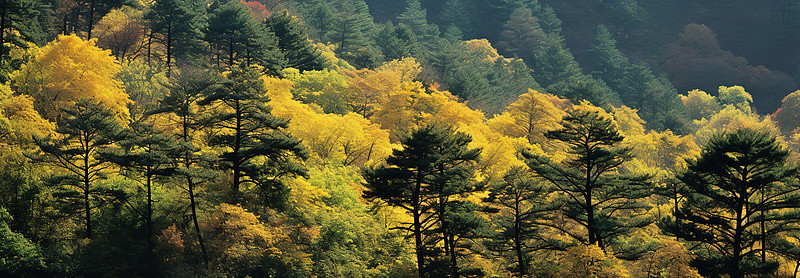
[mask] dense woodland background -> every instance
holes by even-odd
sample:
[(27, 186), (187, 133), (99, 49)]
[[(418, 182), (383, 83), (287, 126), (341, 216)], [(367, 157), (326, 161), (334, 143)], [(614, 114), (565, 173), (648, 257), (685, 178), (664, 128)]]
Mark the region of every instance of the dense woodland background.
[(527, 0), (303, 0), (2, 0), (0, 10), (0, 277), (797, 277), (800, 266), (800, 86), (799, 1)]

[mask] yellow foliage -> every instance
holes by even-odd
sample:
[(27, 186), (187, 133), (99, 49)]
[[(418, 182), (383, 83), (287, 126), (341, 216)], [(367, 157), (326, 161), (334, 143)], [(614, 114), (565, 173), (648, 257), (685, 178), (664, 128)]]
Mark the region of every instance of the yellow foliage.
[(264, 225), (255, 215), (238, 206), (224, 203), (215, 207), (212, 213), (202, 222), (201, 226), (207, 239), (210, 254), (213, 261), (222, 268), (237, 269), (259, 264), (263, 256), (280, 256), (282, 251), (275, 247), (279, 242), (291, 240), (281, 229)]
[(95, 40), (86, 41), (75, 35), (61, 35), (54, 41), (42, 48), (38, 56), (31, 61), (22, 65), (20, 69), (11, 76), (13, 87), (17, 92), (33, 97), (36, 110), (47, 119), (55, 120), (61, 107), (71, 105), (76, 101), (83, 98), (93, 98), (103, 103), (116, 112), (122, 120), (129, 116), (127, 105), (131, 102), (123, 90), (122, 83), (114, 78), (120, 70), (120, 66), (108, 50), (103, 50), (95, 46)]
[(489, 125), (495, 130), (507, 136), (525, 138), (531, 144), (540, 143), (544, 143), (548, 140), (544, 136), (545, 132), (559, 128), (558, 123), (566, 113), (555, 106), (551, 95), (539, 93), (540, 92), (530, 89), (528, 93), (520, 95), (517, 101), (509, 105), (503, 113), (489, 120)]
[(645, 133), (645, 126), (644, 128), (645, 121), (641, 119), (637, 113), (637, 110), (630, 108), (626, 106), (622, 106), (618, 108), (614, 107), (612, 112), (614, 116), (614, 119), (617, 123), (621, 134), (626, 137), (632, 136), (641, 135)]
[(719, 96), (719, 102), (724, 105), (732, 105), (737, 108), (747, 113), (752, 112), (750, 105), (753, 101), (752, 95), (748, 94), (742, 86), (734, 86), (728, 87), (724, 86), (720, 86), (718, 90)]
[(596, 245), (580, 245), (575, 247), (569, 248), (560, 261), (561, 270), (559, 274), (561, 277), (578, 278), (595, 278), (630, 277), (629, 271), (614, 257), (605, 253)]
[(383, 103), (391, 92), (396, 90), (401, 83), (408, 82), (412, 82), (421, 71), (420, 65), (414, 58), (406, 58), (385, 63), (380, 67), (374, 70), (365, 69), (357, 70), (342, 70), (340, 73), (347, 76), (347, 83), (351, 89), (348, 98), (354, 112), (366, 117), (370, 116), (380, 103)]
[(763, 117), (743, 111), (731, 105), (729, 105), (709, 118), (700, 120), (694, 123), (700, 128), (695, 134), (698, 144), (705, 144), (713, 136), (721, 133), (730, 132), (743, 128), (749, 128), (766, 131), (777, 137), (780, 137), (780, 129), (767, 117)]
[(721, 110), (721, 106), (715, 97), (710, 95), (703, 91), (699, 90), (692, 90), (686, 95), (681, 95), (681, 99), (690, 118), (698, 120), (709, 117)]
[(10, 140), (17, 142), (30, 142), (34, 136), (46, 136), (50, 134), (54, 131), (54, 125), (40, 116), (39, 113), (34, 110), (33, 101), (29, 96), (21, 95), (14, 96), (8, 85), (0, 84), (0, 139)]
[(389, 141), (389, 133), (360, 115), (353, 113), (343, 115), (335, 114), (324, 114), (318, 106), (301, 103), (293, 99), (290, 92), (293, 85), (291, 80), (264, 77), (274, 115), (290, 119), (288, 131), (298, 138), (302, 139), (304, 143), (321, 163), (338, 162), (348, 165), (362, 165), (382, 160), (391, 153), (392, 146)]

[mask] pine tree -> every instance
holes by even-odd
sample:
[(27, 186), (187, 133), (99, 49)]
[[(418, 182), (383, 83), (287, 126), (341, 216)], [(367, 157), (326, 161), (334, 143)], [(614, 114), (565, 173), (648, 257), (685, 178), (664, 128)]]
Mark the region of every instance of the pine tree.
[(565, 218), (582, 230), (578, 231), (550, 222), (546, 225), (583, 244), (594, 244), (605, 250), (610, 242), (617, 236), (625, 234), (633, 228), (646, 226), (651, 222), (643, 216), (649, 206), (641, 201), (650, 195), (648, 176), (618, 174), (614, 172), (624, 163), (632, 159), (629, 148), (616, 147), (623, 139), (616, 129), (616, 124), (609, 118), (602, 116), (599, 112), (586, 109), (571, 110), (561, 123), (564, 128), (546, 133), (547, 138), (560, 141), (569, 145), (569, 156), (563, 163), (555, 163), (546, 157), (524, 153), (528, 166), (537, 174), (563, 194), (559, 201), (564, 203), (560, 210)]
[[(289, 122), (271, 115), (271, 108), (266, 104), (269, 100), (265, 93), (265, 88), (257, 69), (234, 67), (219, 90), (210, 91), (197, 103), (207, 107), (214, 107), (207, 118), (208, 126), (215, 127), (220, 130), (210, 138), (210, 145), (224, 148), (220, 157), (223, 162), (223, 167), (232, 171), (231, 193), (234, 200), (238, 201), (242, 185), (253, 184), (265, 193), (273, 192), (276, 180), (271, 177), (278, 176), (306, 175), (304, 166), (297, 163), (293, 158), (307, 159), (308, 155), (307, 151), (300, 141), (284, 130)], [(271, 170), (276, 170), (275, 175), (270, 175)], [(265, 160), (259, 163), (259, 159)]]
[[(413, 218), (413, 223), (403, 223), (398, 228), (411, 233), (415, 244), (419, 277), (430, 277), (440, 275), (458, 276), (458, 271), (455, 236), (459, 233), (456, 223), (447, 218), (446, 213), (452, 210), (457, 197), (478, 190), (480, 186), (473, 181), (474, 165), (480, 154), (481, 149), (469, 149), (470, 137), (453, 129), (433, 125), (420, 128), (401, 139), (402, 149), (395, 149), (384, 165), (365, 169), (364, 175), (367, 189), (364, 193), (366, 198), (383, 200), (408, 212)], [(443, 243), (445, 255), (450, 261), (441, 265), (435, 261), (436, 246), (439, 241)]]
[(468, 34), (472, 34), (473, 32), (472, 20), (470, 15), (465, 5), (462, 0), (448, 0), (444, 5), (441, 12), (440, 16), (440, 20), (446, 25), (443, 26), (454, 26), (458, 28), (461, 32)]
[(143, 215), (139, 215), (144, 219), (147, 231), (147, 242), (150, 271), (151, 275), (155, 275), (155, 257), (153, 252), (155, 247), (154, 242), (155, 236), (153, 222), (153, 188), (155, 179), (171, 176), (177, 173), (177, 168), (180, 156), (192, 148), (185, 143), (179, 142), (170, 134), (156, 130), (152, 124), (144, 120), (132, 123), (127, 131), (113, 147), (101, 150), (100, 155), (104, 161), (108, 161), (117, 165), (124, 170), (123, 175), (138, 181), (145, 187), (146, 197), (146, 208)]
[(169, 85), (169, 92), (160, 103), (159, 107), (148, 113), (153, 115), (167, 113), (176, 115), (175, 121), (167, 124), (177, 126), (178, 132), (174, 135), (182, 146), (182, 151), (179, 155), (179, 165), (175, 170), (178, 176), (186, 181), (186, 187), (190, 204), (191, 218), (202, 254), (204, 263), (208, 264), (209, 260), (204, 240), (200, 229), (197, 212), (197, 205), (198, 201), (195, 194), (197, 187), (216, 178), (216, 173), (209, 168), (214, 161), (207, 156), (202, 156), (199, 147), (195, 145), (199, 130), (202, 126), (202, 121), (197, 108), (197, 103), (203, 96), (215, 90), (219, 90), (221, 81), (217, 76), (206, 71), (184, 69), (178, 77), (174, 76)]
[(491, 251), (495, 252), (501, 257), (511, 256), (516, 263), (516, 267), (508, 266), (508, 270), (516, 272), (520, 277), (524, 277), (530, 273), (530, 253), (546, 248), (557, 249), (563, 245), (558, 242), (543, 240), (545, 232), (541, 221), (548, 221), (554, 211), (559, 209), (559, 203), (546, 201), (548, 194), (553, 190), (536, 180), (532, 172), (521, 167), (516, 167), (507, 171), (502, 181), (493, 184), (488, 197), (483, 200), (488, 204), (486, 211), (493, 213), (491, 217), (493, 226), (496, 233), (491, 235), (486, 245)]
[(421, 45), (417, 48), (423, 52), (416, 54), (418, 55), (426, 53), (431, 48), (431, 44), (439, 37), (439, 30), (437, 26), (433, 24), (428, 24), (427, 13), (426, 9), (423, 8), (418, 0), (408, 0), (406, 3), (406, 9), (397, 17), (398, 23), (404, 24), (409, 27), (416, 36), (417, 40)]
[(385, 60), (389, 61), (398, 60), (412, 56), (416, 52), (415, 48), (417, 45), (416, 37), (413, 33), (413, 31), (404, 24), (393, 25), (391, 21), (388, 21), (378, 33), (375, 38), (375, 43), (381, 50)]
[(797, 167), (787, 165), (788, 151), (784, 149), (774, 136), (765, 131), (743, 128), (730, 133), (718, 135), (710, 140), (698, 159), (690, 161), (688, 167), (677, 175), (681, 199), (675, 199), (677, 207), (673, 219), (664, 220), (662, 227), (679, 238), (698, 244), (697, 248), (702, 249), (695, 261), (702, 275), (727, 274), (731, 277), (740, 278), (750, 274), (771, 274), (778, 266), (777, 262), (767, 259), (766, 252), (798, 256), (795, 244), (787, 242), (786, 232), (796, 230), (800, 221), (800, 197), (796, 181)]
[(0, 59), (2, 67), (6, 66), (8, 51), (5, 45), (7, 43), (19, 47), (27, 47), (26, 43), (32, 43), (37, 44), (43, 42), (45, 36), (44, 31), (38, 20), (42, 13), (40, 4), (36, 1), (32, 0), (2, 0), (0, 3)]
[(261, 23), (254, 20), (251, 16), (246, 6), (237, 0), (221, 0), (215, 2), (210, 6), (208, 24), (205, 34), (205, 39), (212, 47), (218, 63), (224, 60), (227, 68), (232, 68), (237, 65), (247, 66), (260, 65), (270, 74), (277, 75), (285, 67), (286, 61), (278, 47), (278, 41), (274, 34)]
[(266, 26), (275, 34), (278, 39), (278, 47), (287, 61), (287, 67), (296, 68), (302, 71), (311, 70), (322, 70), (324, 61), (320, 53), (311, 43), (308, 38), (308, 35), (304, 32), (304, 28), (298, 20), (291, 17), (286, 12), (273, 14), (266, 21)]
[(164, 46), (166, 53), (167, 76), (169, 77), (172, 71), (173, 59), (176, 57), (183, 59), (189, 58), (190, 55), (200, 50), (203, 46), (202, 42), (204, 23), (201, 19), (201, 15), (197, 11), (198, 7), (193, 6), (192, 2), (184, 0), (156, 0), (145, 18), (149, 22), (151, 31), (150, 37), (160, 44)]
[(532, 12), (528, 9), (524, 8), (517, 8), (511, 15), (503, 30), (500, 34), (500, 41), (497, 46), (510, 56), (519, 58), (529, 63), (533, 63), (533, 51), (536, 47), (540, 46), (545, 39), (546, 35), (539, 24), (537, 19), (532, 16)]
[(84, 212), (85, 232), (86, 238), (91, 239), (93, 235), (91, 215), (92, 207), (97, 201), (92, 198), (99, 197), (101, 192), (95, 186), (104, 170), (108, 167), (108, 163), (101, 159), (99, 155), (100, 150), (111, 145), (113, 141), (119, 138), (122, 133), (122, 128), (115, 113), (98, 102), (91, 99), (81, 99), (73, 106), (63, 108), (56, 129), (57, 137), (35, 138), (35, 142), (41, 151), (40, 155), (35, 156), (36, 160), (56, 167), (64, 171), (63, 175), (58, 176), (53, 180), (60, 188), (55, 195), (71, 201), (80, 200), (83, 204), (83, 208), (75, 210)]

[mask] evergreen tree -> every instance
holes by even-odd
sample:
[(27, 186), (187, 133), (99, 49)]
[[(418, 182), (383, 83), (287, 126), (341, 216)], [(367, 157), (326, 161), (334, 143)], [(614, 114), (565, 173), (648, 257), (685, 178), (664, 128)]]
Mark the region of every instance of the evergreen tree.
[[(231, 193), (238, 202), (241, 187), (245, 184), (254, 184), (264, 193), (274, 192), (275, 182), (279, 182), (272, 177), (279, 176), (306, 175), (304, 166), (297, 163), (292, 158), (296, 157), (305, 160), (308, 156), (307, 151), (300, 141), (284, 130), (289, 122), (271, 115), (271, 108), (266, 104), (269, 100), (265, 93), (266, 90), (257, 70), (249, 68), (234, 67), (219, 90), (210, 91), (197, 104), (213, 108), (207, 118), (208, 125), (220, 129), (210, 139), (210, 145), (224, 147), (223, 152), (220, 156), (224, 168), (232, 171)], [(270, 175), (270, 169), (275, 169), (279, 172)]]
[(334, 24), (331, 29), (327, 34), (327, 40), (331, 43), (336, 46), (335, 53), (356, 67), (363, 68), (369, 68), (374, 66), (379, 60), (378, 54), (371, 40), (373, 23), (371, 18), (368, 13), (364, 14), (363, 9), (358, 9), (359, 6), (349, 5), (345, 5), (342, 9), (336, 16), (334, 20)]
[(789, 255), (795, 258), (799, 255), (794, 243), (787, 242), (786, 232), (796, 230), (800, 221), (800, 196), (796, 181), (797, 167), (787, 165), (788, 151), (784, 149), (774, 136), (765, 131), (744, 128), (713, 137), (704, 148), (700, 157), (689, 162), (688, 168), (677, 175), (678, 187), (681, 198), (675, 200), (677, 207), (674, 213), (674, 219), (663, 221), (665, 230), (682, 239), (698, 244), (696, 248), (705, 251), (695, 252), (698, 256), (693, 263), (702, 275), (727, 274), (731, 277), (740, 278), (750, 274), (771, 274), (778, 266), (777, 261), (767, 259), (766, 252)]
[(532, 172), (519, 166), (507, 171), (502, 181), (493, 184), (488, 197), (483, 200), (487, 202), (486, 211), (493, 213), (491, 217), (495, 233), (490, 236), (487, 247), (501, 257), (511, 256), (517, 264), (507, 266), (508, 270), (516, 272), (521, 278), (530, 274), (530, 253), (543, 249), (557, 249), (563, 245), (555, 241), (545, 240), (545, 232), (543, 227), (540, 223), (547, 220), (555, 210), (559, 209), (559, 203), (546, 201), (548, 195), (552, 190), (548, 187), (535, 180)]
[(211, 46), (218, 63), (225, 60), (227, 68), (232, 68), (236, 65), (248, 66), (257, 65), (263, 66), (268, 73), (276, 75), (285, 67), (286, 61), (279, 49), (277, 39), (273, 33), (251, 17), (248, 8), (238, 0), (221, 0), (215, 2), (210, 6), (208, 24), (205, 34), (205, 39)]
[(219, 90), (221, 81), (217, 76), (206, 71), (184, 69), (179, 76), (173, 78), (169, 85), (169, 92), (160, 103), (158, 108), (149, 113), (154, 114), (170, 113), (175, 115), (174, 122), (168, 123), (177, 127), (178, 132), (174, 135), (183, 147), (179, 157), (179, 165), (175, 170), (179, 178), (185, 179), (190, 205), (191, 217), (204, 262), (208, 264), (209, 260), (204, 240), (200, 229), (197, 212), (197, 205), (198, 201), (195, 194), (198, 186), (215, 179), (216, 174), (210, 168), (210, 164), (215, 161), (209, 157), (201, 155), (199, 147), (195, 145), (199, 136), (199, 130), (202, 126), (201, 117), (198, 112), (197, 103), (202, 97), (215, 90)]
[(547, 138), (560, 141), (570, 146), (568, 158), (561, 163), (554, 163), (546, 157), (524, 153), (528, 165), (533, 171), (555, 187), (557, 191), (563, 194), (558, 201), (563, 203), (560, 214), (581, 229), (575, 231), (573, 227), (549, 222), (546, 225), (583, 244), (595, 244), (605, 250), (615, 237), (628, 233), (631, 229), (645, 226), (652, 223), (643, 216), (649, 206), (641, 200), (650, 195), (648, 180), (649, 176), (619, 174), (614, 172), (624, 163), (632, 159), (629, 148), (616, 147), (623, 139), (612, 120), (588, 109), (571, 110), (561, 123), (563, 128), (545, 133)]
[(411, 29), (404, 24), (393, 25), (391, 21), (388, 21), (378, 33), (375, 38), (375, 43), (380, 49), (386, 61), (398, 60), (412, 56), (416, 52), (415, 48), (417, 45), (416, 37)]
[(179, 142), (170, 134), (161, 132), (155, 129), (152, 124), (142, 121), (138, 121), (131, 124), (129, 129), (113, 147), (102, 150), (100, 154), (103, 160), (111, 162), (119, 166), (124, 170), (123, 175), (138, 181), (145, 187), (146, 197), (146, 208), (140, 217), (144, 218), (147, 232), (147, 243), (150, 268), (150, 274), (155, 275), (154, 241), (155, 237), (153, 221), (153, 193), (154, 179), (166, 177), (177, 174), (178, 158), (192, 147)]
[[(622, 103), (632, 108), (638, 109), (642, 117), (650, 128), (658, 130), (664, 129), (670, 115), (680, 115), (683, 107), (679, 100), (677, 92), (670, 82), (664, 78), (657, 78), (646, 65), (633, 63), (616, 47), (616, 43), (607, 27), (601, 25), (598, 29), (595, 41), (592, 50), (598, 57), (597, 74), (608, 82), (609, 87), (618, 93)], [(673, 127), (676, 131), (680, 132), (681, 127)]]
[(417, 50), (420, 51), (417, 55), (424, 55), (431, 49), (431, 45), (439, 36), (439, 30), (437, 26), (433, 24), (428, 24), (427, 15), (427, 11), (423, 8), (418, 0), (408, 0), (406, 3), (406, 8), (397, 18), (398, 22), (408, 26), (416, 36), (419, 43)]
[[(100, 159), (99, 151), (111, 145), (114, 140), (120, 137), (122, 129), (116, 114), (93, 99), (81, 99), (73, 106), (63, 108), (62, 113), (58, 119), (56, 132), (59, 136), (46, 138), (35, 138), (36, 143), (41, 151), (41, 155), (36, 155), (37, 160), (61, 169), (64, 173), (54, 178), (54, 182), (61, 187), (55, 195), (71, 201), (71, 208), (78, 212), (84, 212), (85, 232), (86, 238), (91, 239), (93, 235), (91, 215), (91, 209), (99, 203), (103, 192), (94, 186), (108, 166), (108, 163)], [(82, 203), (82, 209), (78, 203)]]
[(533, 69), (533, 75), (537, 82), (544, 87), (547, 87), (572, 77), (581, 75), (580, 67), (574, 57), (563, 43), (563, 37), (555, 34), (548, 34), (541, 46), (534, 49), (533, 57), (533, 61), (526, 61)]
[[(366, 198), (383, 200), (408, 212), (413, 218), (413, 223), (403, 223), (398, 228), (409, 232), (414, 239), (419, 277), (458, 276), (458, 270), (455, 238), (460, 231), (453, 218), (447, 218), (446, 213), (456, 208), (452, 207), (458, 196), (478, 190), (478, 185), (473, 181), (474, 165), (480, 154), (481, 149), (469, 149), (470, 137), (453, 129), (432, 125), (418, 129), (401, 139), (402, 149), (396, 149), (386, 161), (386, 165), (369, 168), (364, 173), (367, 189), (364, 193)], [(450, 260), (442, 265), (435, 261), (436, 246), (439, 242), (443, 243), (445, 256)]]
[(444, 5), (441, 12), (440, 17), (441, 23), (442, 21), (445, 25), (442, 26), (453, 26), (457, 27), (460, 31), (467, 34), (473, 34), (472, 25), (472, 20), (467, 8), (462, 0), (448, 0)]
[(525, 8), (517, 8), (511, 15), (503, 30), (500, 34), (500, 41), (497, 46), (510, 56), (522, 59), (529, 63), (533, 63), (533, 50), (540, 45), (545, 40), (546, 35), (539, 24), (537, 19), (533, 17), (531, 11)]
[(203, 17), (197, 11), (199, 8), (192, 4), (194, 2), (183, 0), (156, 0), (145, 18), (150, 23), (150, 38), (164, 47), (166, 52), (167, 77), (169, 77), (172, 71), (173, 60), (176, 56), (185, 59), (190, 57), (188, 56), (198, 51), (203, 47), (202, 43), (204, 23), (201, 19)]
[(7, 43), (19, 47), (27, 47), (26, 43), (32, 43), (37, 44), (42, 43), (45, 38), (45, 34), (43, 29), (38, 20), (42, 13), (42, 8), (38, 2), (33, 0), (4, 0), (0, 2), (0, 61), (3, 61), (2, 66), (6, 68), (8, 51), (5, 45)]
[(324, 61), (319, 52), (310, 42), (304, 28), (298, 20), (291, 17), (286, 12), (273, 14), (266, 21), (266, 26), (275, 34), (278, 39), (278, 47), (287, 61), (287, 67), (296, 68), (302, 71), (311, 70), (322, 70)]

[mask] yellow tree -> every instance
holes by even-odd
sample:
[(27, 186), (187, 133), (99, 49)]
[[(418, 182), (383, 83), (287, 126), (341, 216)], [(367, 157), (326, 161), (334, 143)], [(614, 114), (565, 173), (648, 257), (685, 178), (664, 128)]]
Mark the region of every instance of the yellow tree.
[(391, 61), (386, 63), (374, 70), (365, 69), (359, 70), (343, 70), (340, 72), (348, 78), (347, 83), (351, 89), (349, 93), (348, 99), (353, 111), (365, 117), (369, 117), (376, 110), (378, 105), (386, 100), (389, 94), (397, 89), (399, 85), (405, 82), (412, 82), (421, 71), (420, 65), (414, 58), (403, 58), (405, 59)]
[(681, 99), (690, 118), (699, 120), (700, 119), (708, 117), (721, 110), (721, 106), (715, 97), (710, 95), (703, 91), (699, 90), (694, 90), (687, 93), (687, 95), (681, 95)]
[(54, 131), (54, 125), (40, 116), (33, 108), (33, 101), (29, 96), (21, 95), (14, 95), (8, 85), (0, 84), (0, 143), (21, 143), (32, 142), (33, 136), (46, 136), (50, 134)]
[(291, 89), (295, 84), (290, 80), (265, 77), (265, 82), (273, 109), (273, 113), (277, 116), (290, 119), (288, 130), (295, 136), (303, 140), (304, 144), (311, 150), (313, 155), (323, 164), (333, 161), (340, 162), (345, 165), (363, 165), (371, 161), (379, 161), (388, 156), (393, 146), (389, 143), (389, 132), (359, 115), (354, 113), (349, 113), (344, 115), (332, 114), (324, 114), (321, 108), (313, 104), (305, 104), (293, 99)]
[(490, 120), (490, 126), (506, 135), (514, 137), (523, 137), (527, 139), (530, 144), (539, 143), (546, 141), (543, 135), (546, 131), (552, 130), (558, 127), (558, 123), (565, 113), (554, 105), (549, 96), (535, 90), (529, 89), (528, 93), (520, 95), (517, 101), (508, 106), (503, 113)]
[(70, 106), (80, 99), (89, 98), (95, 99), (114, 111), (119, 118), (128, 118), (128, 112), (127, 105), (131, 102), (122, 88), (122, 84), (115, 77), (119, 72), (121, 67), (109, 51), (98, 48), (93, 40), (88, 41), (74, 35), (61, 35), (57, 39), (41, 49), (36, 57), (29, 62), (22, 65), (20, 69), (11, 76), (12, 88), (19, 93), (33, 97), (36, 110), (45, 118), (51, 120), (56, 119), (61, 107)]

